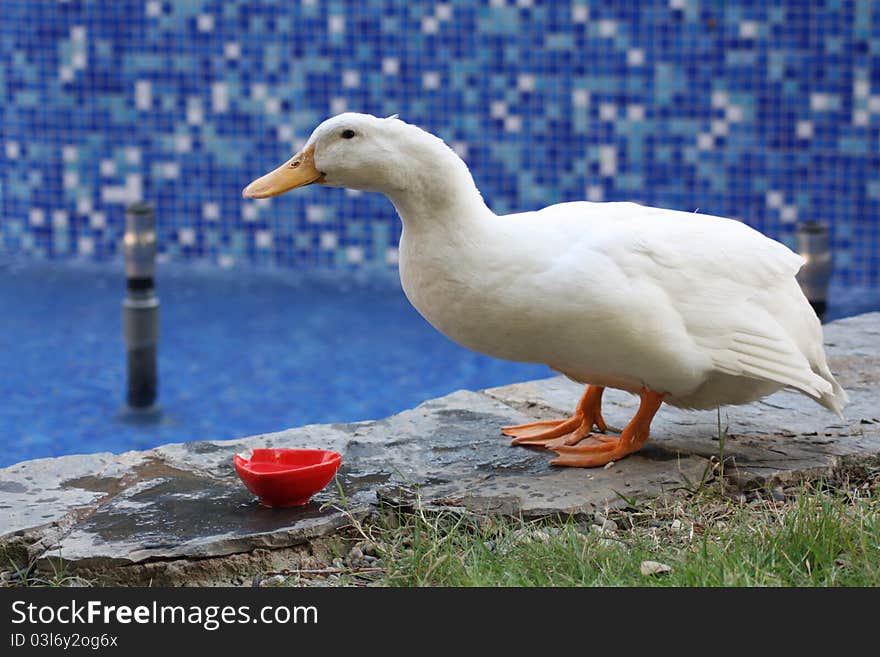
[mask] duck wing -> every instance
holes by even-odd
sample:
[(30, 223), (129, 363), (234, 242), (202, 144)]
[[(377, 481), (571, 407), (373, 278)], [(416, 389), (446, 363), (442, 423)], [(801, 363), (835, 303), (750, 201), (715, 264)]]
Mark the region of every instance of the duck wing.
[[(634, 286), (651, 288), (643, 297), (667, 306), (655, 315), (670, 322), (669, 306), (681, 322), (679, 329), (711, 360), (713, 369), (731, 375), (771, 381), (798, 389), (818, 400), (834, 393), (833, 382), (815, 372), (825, 367), (821, 326), (793, 277), (805, 261), (788, 248), (740, 222), (724, 218), (642, 206), (634, 203), (570, 203), (546, 208), (535, 215), (561, 213), (587, 215), (594, 238), (590, 248), (613, 261)], [(649, 321), (653, 308), (644, 308)]]

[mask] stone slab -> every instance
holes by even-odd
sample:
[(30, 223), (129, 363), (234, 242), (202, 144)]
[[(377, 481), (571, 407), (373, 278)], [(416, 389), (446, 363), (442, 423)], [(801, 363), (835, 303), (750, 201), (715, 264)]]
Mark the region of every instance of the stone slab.
[[(156, 461), (153, 475), (130, 486), (94, 511), (47, 551), (49, 557), (60, 557), (81, 567), (125, 565), (157, 559), (198, 558), (216, 557), (263, 548), (289, 547), (329, 534), (348, 523), (349, 519), (342, 511), (324, 507), (317, 499), (302, 507), (287, 509), (269, 509), (259, 504), (237, 479), (206, 477), (196, 472), (175, 469)], [(362, 517), (365, 509), (355, 509), (354, 513)]]
[[(288, 547), (333, 533), (353, 518), (362, 518), (377, 502), (408, 505), (416, 495), (425, 506), (450, 506), (527, 516), (589, 513), (620, 500), (619, 492), (648, 496), (683, 482), (683, 477), (699, 478), (706, 468), (704, 459), (671, 457), (661, 450), (651, 450), (644, 456), (610, 470), (590, 471), (549, 467), (550, 453), (535, 448), (512, 448), (498, 430), (503, 425), (528, 421), (528, 417), (510, 406), (481, 393), (460, 391), (382, 420), (347, 424), (315, 425), (231, 441), (204, 441), (163, 446), (146, 452), (95, 456), (90, 470), (85, 457), (65, 457), (22, 464), (0, 472), (0, 481), (27, 481), (0, 497), (16, 494), (16, 502), (30, 508), (44, 482), (54, 482), (56, 515), (64, 512), (74, 520), (64, 530), (40, 536), (38, 524), (44, 520), (35, 511), (5, 518), (5, 536), (27, 529), (45, 559), (62, 558), (74, 569), (78, 566), (95, 572), (102, 567), (122, 567), (151, 561), (216, 557), (259, 549)], [(334, 448), (344, 455), (337, 482), (318, 494), (308, 506), (295, 509), (268, 509), (259, 505), (238, 479), (231, 464), (233, 455), (255, 447)]]
[(144, 459), (141, 453), (131, 452), (121, 455), (100, 453), (40, 459), (20, 463), (0, 470), (0, 547), (5, 555), (17, 562), (30, 561), (67, 532), (81, 519), (91, 513), (106, 499), (125, 487), (127, 479)]
[(621, 501), (620, 492), (628, 490), (635, 494), (656, 495), (664, 489), (702, 477), (708, 464), (705, 459), (671, 455), (662, 450), (651, 449), (638, 461), (620, 463), (612, 470), (588, 470), (552, 467), (548, 462), (556, 455), (538, 448), (511, 447), (508, 439), (499, 433), (501, 426), (529, 421), (529, 417), (487, 395), (459, 391), (449, 396), (428, 402), (413, 410), (360, 427), (358, 460), (371, 472), (389, 474), (388, 481), (377, 490), (384, 502), (410, 504), (415, 493), (423, 506), (455, 506), (477, 511), (495, 511), (517, 516), (532, 517), (554, 514), (591, 514), (594, 510)]

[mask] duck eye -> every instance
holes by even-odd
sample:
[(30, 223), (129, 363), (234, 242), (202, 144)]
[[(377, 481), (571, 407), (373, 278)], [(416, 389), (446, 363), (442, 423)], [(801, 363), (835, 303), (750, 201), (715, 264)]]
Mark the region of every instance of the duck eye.
[(346, 129), (341, 133), (341, 137), (345, 139), (350, 139), (354, 137), (355, 136), (355, 132), (354, 131), (350, 129)]

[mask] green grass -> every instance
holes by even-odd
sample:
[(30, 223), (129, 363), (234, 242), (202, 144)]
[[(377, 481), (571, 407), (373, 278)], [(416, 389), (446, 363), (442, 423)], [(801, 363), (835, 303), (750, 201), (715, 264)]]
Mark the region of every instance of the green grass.
[(66, 561), (62, 558), (59, 550), (59, 556), (47, 559), (51, 572), (37, 574), (34, 568), (36, 564), (33, 561), (24, 565), (19, 564), (15, 559), (5, 556), (5, 561), (7, 568), (3, 569), (3, 580), (1, 585), (7, 587), (18, 586), (41, 587), (75, 587), (92, 586), (91, 582), (76, 575), (68, 574)]
[[(608, 511), (604, 530), (573, 519), (554, 522), (528, 522), (497, 518), (479, 519), (455, 513), (388, 512), (379, 521), (358, 530), (378, 547), (384, 570), (372, 583), (396, 586), (880, 586), (880, 492), (876, 479), (830, 491), (805, 484), (782, 503), (762, 494), (749, 499), (727, 497), (716, 483), (693, 493), (681, 493), (618, 511)], [(661, 575), (641, 575), (640, 564), (648, 559), (671, 566), (671, 572)]]

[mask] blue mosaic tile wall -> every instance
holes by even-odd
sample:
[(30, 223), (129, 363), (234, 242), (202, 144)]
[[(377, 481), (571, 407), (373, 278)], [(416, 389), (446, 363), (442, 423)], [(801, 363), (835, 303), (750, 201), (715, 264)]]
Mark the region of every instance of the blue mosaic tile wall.
[(569, 199), (630, 200), (739, 218), (790, 244), (797, 221), (821, 219), (832, 224), (838, 281), (854, 284), (880, 283), (880, 6), (870, 0), (704, 2), (699, 0), (558, 1), (504, 0), (427, 2), (282, 0), (2, 0), (0, 122), (2, 129), (0, 252), (43, 258), (109, 259), (118, 255), (125, 203), (142, 198), (157, 204), (164, 259), (206, 259), (222, 266), (261, 265), (355, 268), (394, 266), (399, 226), (390, 204), (378, 196), (314, 188), (260, 203), (240, 199), (242, 185), (290, 156), (322, 118), (346, 110), (399, 115), (444, 137), (468, 162), (490, 205), (499, 212), (534, 208)]

